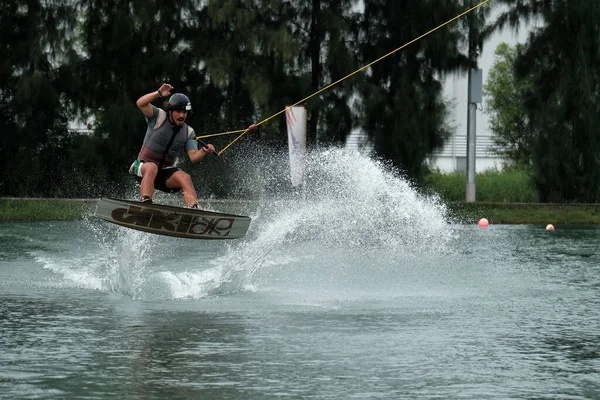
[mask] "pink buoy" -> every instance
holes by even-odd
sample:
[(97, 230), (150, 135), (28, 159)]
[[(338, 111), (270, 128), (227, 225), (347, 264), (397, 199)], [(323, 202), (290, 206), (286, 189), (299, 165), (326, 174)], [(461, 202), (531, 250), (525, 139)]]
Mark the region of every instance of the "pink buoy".
[(552, 224), (548, 224), (546, 227), (546, 230), (549, 231), (554, 231), (555, 228), (554, 227)]
[(478, 222), (478, 226), (481, 227), (488, 227), (489, 225), (489, 221), (485, 218), (481, 218)]

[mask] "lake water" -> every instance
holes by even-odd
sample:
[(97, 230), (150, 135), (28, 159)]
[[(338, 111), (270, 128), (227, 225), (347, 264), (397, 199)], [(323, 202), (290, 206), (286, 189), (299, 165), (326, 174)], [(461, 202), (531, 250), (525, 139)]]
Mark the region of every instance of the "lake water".
[(542, 226), (458, 225), (447, 220), (443, 204), (417, 195), (406, 182), (376, 162), (332, 152), (322, 154), (311, 177), (322, 184), (302, 198), (263, 200), (247, 212), (254, 218), (247, 237), (231, 241), (203, 241), (168, 238), (125, 229), (92, 218), (70, 222), (0, 223), (0, 397), (9, 399), (125, 398), (130, 399), (247, 399), (288, 398), (337, 399), (489, 398), (600, 399), (600, 228), (558, 227), (551, 233)]

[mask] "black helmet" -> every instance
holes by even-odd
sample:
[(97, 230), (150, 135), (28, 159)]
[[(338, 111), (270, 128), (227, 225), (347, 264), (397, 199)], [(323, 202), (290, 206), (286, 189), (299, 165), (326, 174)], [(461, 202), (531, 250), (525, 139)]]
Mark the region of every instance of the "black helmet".
[(191, 112), (192, 108), (191, 103), (189, 99), (185, 94), (179, 93), (174, 93), (169, 99), (166, 106), (167, 110), (172, 111), (170, 110), (185, 111)]

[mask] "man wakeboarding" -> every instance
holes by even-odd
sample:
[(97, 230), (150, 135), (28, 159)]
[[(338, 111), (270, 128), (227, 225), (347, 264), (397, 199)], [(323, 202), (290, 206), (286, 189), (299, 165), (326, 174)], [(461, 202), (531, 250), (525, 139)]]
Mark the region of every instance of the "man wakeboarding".
[[(182, 190), (185, 203), (189, 208), (198, 208), (197, 195), (192, 181), (189, 175), (174, 165), (177, 156), (183, 151), (187, 152), (189, 159), (194, 163), (201, 161), (207, 154), (215, 152), (213, 144), (207, 144), (199, 149), (196, 139), (194, 129), (184, 122), (193, 109), (188, 97), (182, 93), (171, 93), (174, 87), (167, 83), (163, 83), (158, 90), (145, 94), (137, 100), (136, 104), (145, 116), (148, 126), (141, 149), (136, 160), (131, 164), (129, 172), (136, 177), (140, 185), (141, 197), (139, 201), (143, 203), (151, 203), (155, 189), (170, 193), (174, 193)], [(169, 99), (164, 104), (163, 109), (153, 106), (151, 102), (170, 95)]]
[[(190, 100), (185, 94), (179, 93), (170, 94), (174, 87), (164, 82), (157, 91), (145, 94), (135, 102), (144, 115), (148, 125), (142, 146), (137, 158), (131, 165), (129, 171), (140, 183), (141, 197), (139, 202), (109, 198), (102, 198), (98, 203), (95, 214), (100, 219), (132, 229), (169, 236), (198, 239), (232, 239), (242, 237), (246, 234), (251, 221), (250, 217), (219, 212), (200, 210), (195, 189), (190, 176), (174, 165), (178, 154), (185, 150), (193, 163), (199, 162), (209, 153), (216, 152), (213, 144), (206, 144), (196, 138), (194, 130), (184, 122), (192, 109)], [(183, 191), (183, 198), (189, 209), (164, 205), (152, 204), (152, 199), (155, 189), (171, 193)], [(154, 106), (151, 102), (170, 95), (169, 100), (165, 102), (162, 109)], [(256, 125), (252, 125), (248, 130), (256, 129)], [(203, 146), (198, 149), (198, 140)]]

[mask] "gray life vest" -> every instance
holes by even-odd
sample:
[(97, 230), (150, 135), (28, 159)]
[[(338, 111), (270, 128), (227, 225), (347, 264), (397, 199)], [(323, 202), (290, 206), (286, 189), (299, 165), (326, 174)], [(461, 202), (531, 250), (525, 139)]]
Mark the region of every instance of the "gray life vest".
[(140, 161), (157, 163), (161, 167), (168, 167), (173, 165), (177, 157), (185, 148), (185, 144), (189, 136), (192, 131), (186, 123), (179, 127), (170, 121), (167, 114), (164, 110), (159, 110), (155, 127), (153, 128), (148, 127), (138, 158)]

